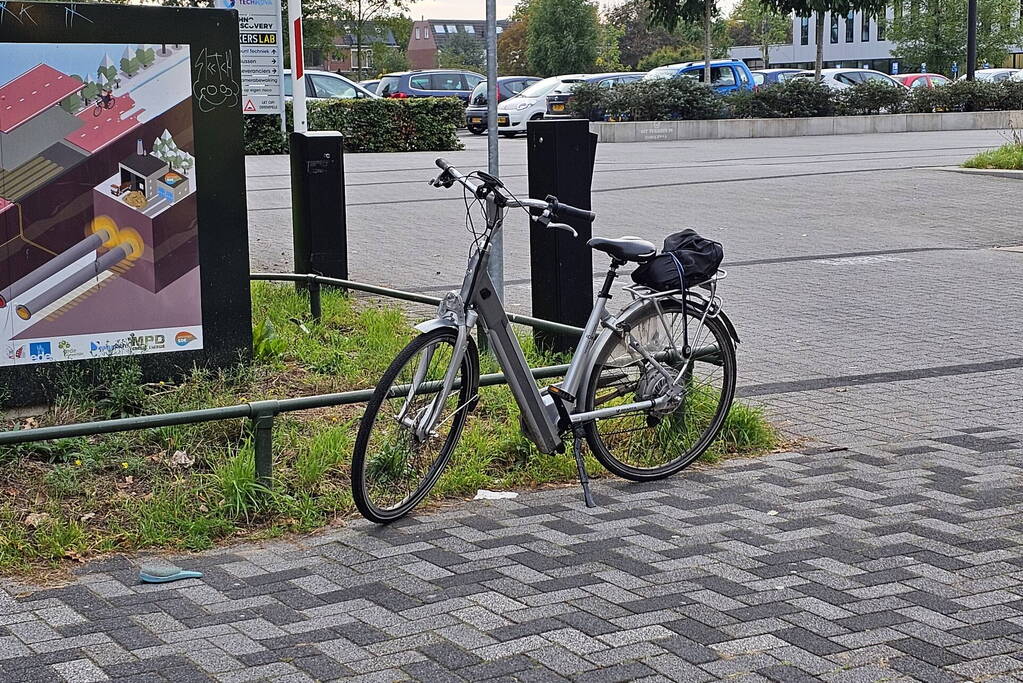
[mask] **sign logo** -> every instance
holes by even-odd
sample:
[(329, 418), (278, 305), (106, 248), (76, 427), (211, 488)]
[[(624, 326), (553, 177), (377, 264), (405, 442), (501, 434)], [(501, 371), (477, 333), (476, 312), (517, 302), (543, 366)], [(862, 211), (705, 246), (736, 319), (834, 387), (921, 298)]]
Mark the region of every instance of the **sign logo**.
[(175, 341), (176, 345), (181, 346), (187, 346), (191, 342), (197, 339), (196, 336), (186, 331), (180, 331), (175, 337)]
[(244, 112), (256, 112), (257, 110), (256, 106), (250, 97), (246, 102), (243, 109)]
[(65, 359), (69, 359), (78, 358), (84, 356), (84, 353), (74, 348), (70, 342), (66, 340), (62, 340), (58, 342), (58, 347)]
[(7, 351), (8, 358), (13, 360), (20, 359), (24, 358), (25, 347), (24, 345), (12, 346), (14, 345), (9, 345)]
[(217, 0), (216, 4), (217, 8), (228, 9), (234, 9), (236, 2), (235, 0)]
[(51, 343), (48, 341), (44, 342), (31, 342), (29, 345), (30, 360), (37, 362), (53, 360)]

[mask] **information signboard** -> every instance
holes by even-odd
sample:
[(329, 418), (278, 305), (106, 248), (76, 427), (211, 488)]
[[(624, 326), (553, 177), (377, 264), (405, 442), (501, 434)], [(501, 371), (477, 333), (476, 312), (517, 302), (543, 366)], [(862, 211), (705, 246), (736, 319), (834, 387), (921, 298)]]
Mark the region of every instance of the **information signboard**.
[(283, 56), (282, 31), (282, 13), (280, 0), (215, 0), (216, 8), (237, 10), (239, 14), (239, 31), (242, 83), (242, 109), (244, 114), (263, 114), (282, 115), (284, 110), (282, 84)]
[(0, 102), (13, 103), (0, 109), (0, 386), (11, 403), (20, 404), (46, 397), (54, 363), (91, 366), (130, 355), (148, 379), (164, 379), (196, 365), (231, 365), (251, 347), (238, 24), (235, 12), (96, 4), (6, 3), (7, 17), (0, 26)]

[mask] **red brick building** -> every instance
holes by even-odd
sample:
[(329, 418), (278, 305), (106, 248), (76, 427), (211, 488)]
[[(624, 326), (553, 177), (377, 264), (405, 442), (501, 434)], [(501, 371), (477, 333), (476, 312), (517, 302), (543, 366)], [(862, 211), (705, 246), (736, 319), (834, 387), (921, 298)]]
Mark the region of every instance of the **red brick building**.
[[(412, 69), (436, 68), (438, 64), (438, 55), (446, 42), (459, 33), (469, 36), (483, 45), (485, 38), (486, 25), (484, 21), (474, 20), (421, 20), (414, 22), (408, 44), (408, 58)], [(501, 33), (509, 22), (500, 19), (497, 23), (497, 34)]]

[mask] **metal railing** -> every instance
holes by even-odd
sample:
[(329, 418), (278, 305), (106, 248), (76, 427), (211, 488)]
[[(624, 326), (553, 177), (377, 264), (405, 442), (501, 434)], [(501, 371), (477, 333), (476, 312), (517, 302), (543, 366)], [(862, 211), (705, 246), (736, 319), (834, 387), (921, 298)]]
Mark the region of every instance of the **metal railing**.
[[(254, 401), (237, 405), (81, 423), (0, 432), (0, 446), (51, 440), (236, 419), (249, 419), (253, 439), (256, 475), (261, 484), (270, 487), (272, 477), (272, 450), (274, 421), (277, 415), (284, 413), (362, 403), (371, 399), (374, 389), (352, 391), (281, 399)], [(322, 319), (322, 286), (326, 285), (419, 303), (435, 305), (441, 303), (439, 298), (352, 281), (315, 275), (297, 274), (252, 273), (249, 280), (268, 281), (286, 281), (304, 283), (309, 293), (311, 315), (316, 320)], [(516, 314), (507, 314), (512, 322), (552, 332), (579, 335), (583, 332), (581, 328)], [(559, 377), (565, 375), (567, 364), (531, 369), (535, 379)], [(507, 383), (503, 372), (481, 375), (480, 386), (493, 386)]]

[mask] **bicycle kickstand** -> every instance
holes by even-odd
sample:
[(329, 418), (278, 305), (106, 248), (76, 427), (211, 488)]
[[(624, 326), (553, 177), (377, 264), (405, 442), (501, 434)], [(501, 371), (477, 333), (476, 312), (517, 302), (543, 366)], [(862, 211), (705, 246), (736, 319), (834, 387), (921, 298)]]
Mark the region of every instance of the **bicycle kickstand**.
[(582, 430), (578, 427), (573, 430), (573, 452), (577, 467), (579, 479), (583, 490), (586, 507), (590, 508), (597, 507), (590, 490), (589, 481), (582, 453)]

